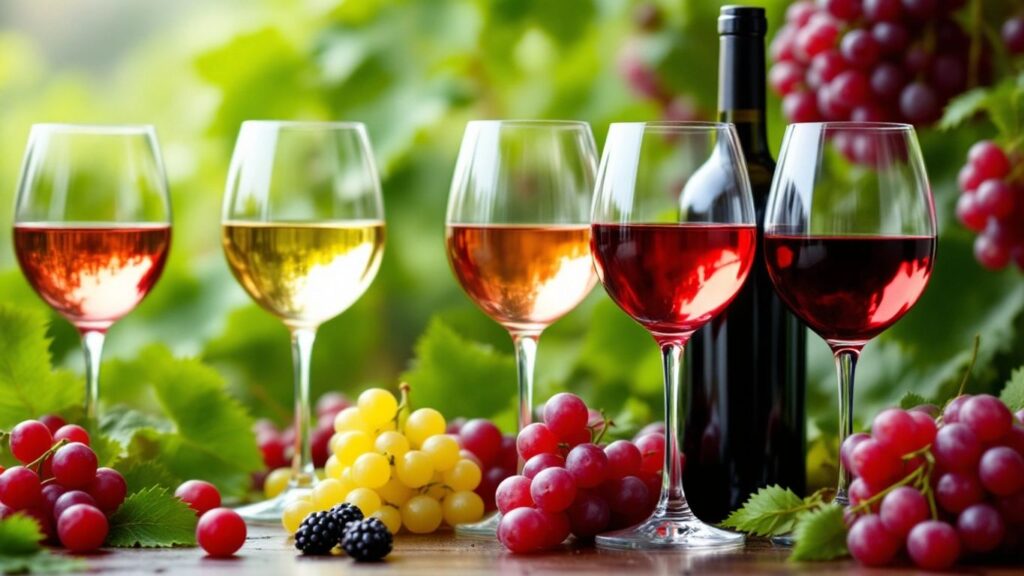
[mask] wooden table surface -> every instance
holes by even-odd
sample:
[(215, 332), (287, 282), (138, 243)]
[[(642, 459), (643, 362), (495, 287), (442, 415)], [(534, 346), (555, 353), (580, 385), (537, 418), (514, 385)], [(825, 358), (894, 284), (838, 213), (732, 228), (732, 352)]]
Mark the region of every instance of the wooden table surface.
[[(786, 562), (787, 551), (762, 540), (751, 540), (744, 550), (715, 553), (623, 552), (568, 547), (538, 555), (518, 556), (507, 553), (496, 541), (458, 538), (449, 532), (425, 536), (402, 535), (396, 539), (395, 549), (385, 563), (357, 564), (344, 556), (322, 557), (301, 557), (281, 529), (274, 527), (250, 527), (248, 540), (236, 558), (223, 560), (207, 558), (198, 548), (150, 550), (118, 550), (87, 557), (89, 572), (107, 575), (147, 574), (231, 576), (235, 575), (316, 576), (322, 575), (393, 574), (457, 576), (475, 574), (530, 575), (558, 574), (565, 575), (605, 573), (620, 576), (636, 574), (879, 574), (920, 574), (907, 566), (867, 570), (850, 561), (798, 564)], [(963, 573), (1024, 575), (1024, 567), (1010, 568), (967, 567)]]

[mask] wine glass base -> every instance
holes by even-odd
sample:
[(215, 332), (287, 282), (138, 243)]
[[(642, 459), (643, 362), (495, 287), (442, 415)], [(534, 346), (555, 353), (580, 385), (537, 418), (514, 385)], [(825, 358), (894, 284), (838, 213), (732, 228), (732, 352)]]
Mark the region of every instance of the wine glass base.
[(280, 524), (285, 506), (294, 500), (311, 493), (311, 487), (293, 487), (287, 489), (279, 495), (274, 498), (240, 507), (234, 509), (248, 524)]
[(740, 548), (746, 543), (744, 535), (719, 529), (704, 523), (691, 514), (683, 516), (670, 516), (659, 510), (650, 518), (638, 525), (625, 529), (600, 535), (595, 538), (597, 547), (606, 549), (633, 550), (639, 549), (652, 550), (662, 549), (685, 550)]
[(770, 540), (773, 546), (778, 547), (783, 547), (787, 548), (795, 546), (796, 541), (791, 532), (786, 534), (784, 534), (773, 536)]
[(494, 512), (479, 522), (468, 524), (460, 524), (455, 527), (455, 534), (460, 537), (484, 539), (492, 539), (496, 537), (498, 526), (501, 516), (498, 512)]

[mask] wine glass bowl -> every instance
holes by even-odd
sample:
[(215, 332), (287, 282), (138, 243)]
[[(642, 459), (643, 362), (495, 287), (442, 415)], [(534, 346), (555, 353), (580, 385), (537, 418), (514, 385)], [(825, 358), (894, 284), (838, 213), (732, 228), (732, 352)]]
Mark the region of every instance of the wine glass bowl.
[[(533, 377), (536, 346), (543, 330), (576, 307), (587, 296), (596, 283), (589, 247), (591, 232), (588, 215), (596, 168), (596, 147), (588, 124), (582, 122), (529, 120), (471, 121), (467, 126), (454, 173), (446, 218), (446, 249), (453, 273), (468, 296), (483, 312), (510, 332), (517, 356), (519, 400), (519, 430), (531, 422)], [(477, 524), (457, 526), (458, 534), (493, 537), (497, 527), (496, 515)]]
[(380, 183), (365, 127), (360, 123), (251, 121), (242, 124), (230, 169), (222, 213), (222, 243), (230, 270), (253, 301), (281, 320), (291, 333), (295, 378), (295, 438), (290, 487), (277, 498), (244, 507), (238, 511), (249, 521), (277, 523), (286, 504), (296, 496), (307, 492), (316, 482), (311, 454), (309, 381), (310, 355), (318, 326), (344, 312), (365, 293), (379, 269), (386, 237)]
[(715, 123), (656, 122), (612, 124), (601, 161), (592, 211), (592, 251), (597, 274), (612, 300), (651, 334), (661, 347), (664, 367), (666, 459), (659, 502), (651, 517), (631, 528), (597, 536), (598, 547), (626, 549), (711, 549), (743, 546), (744, 536), (705, 525), (690, 510), (683, 491), (680, 451), (683, 436), (682, 405), (685, 400), (680, 370), (683, 348), (692, 334), (727, 306), (741, 288), (752, 267), (756, 245), (756, 222), (750, 186), (736, 134), (731, 124)]
[(146, 125), (97, 125), (39, 124), (32, 126), (17, 192), (13, 235), (16, 256), (25, 278), (48, 305), (74, 325), (82, 335), (86, 364), (85, 422), (94, 427), (98, 421), (99, 365), (106, 332), (116, 322), (134, 309), (146, 296), (158, 280), (165, 265), (171, 242), (171, 211), (167, 183), (154, 127)]
[[(933, 201), (923, 160), (913, 127), (905, 124), (840, 122), (791, 125), (787, 130), (766, 213), (764, 251), (769, 274), (781, 299), (805, 324), (825, 340), (835, 355), (839, 379), (840, 443), (852, 432), (854, 367), (864, 345), (900, 319), (915, 305), (929, 281), (935, 257), (936, 225)], [(848, 472), (841, 466), (836, 502), (847, 503)]]

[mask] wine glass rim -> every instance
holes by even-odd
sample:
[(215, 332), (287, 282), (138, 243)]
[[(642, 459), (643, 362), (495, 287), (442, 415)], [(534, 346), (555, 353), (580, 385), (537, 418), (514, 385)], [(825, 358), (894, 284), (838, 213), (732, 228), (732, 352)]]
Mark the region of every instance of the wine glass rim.
[(32, 124), (31, 131), (41, 131), (49, 133), (87, 134), (104, 135), (150, 135), (155, 133), (155, 127), (151, 124), (101, 124), (79, 123), (53, 123), (47, 122)]
[(674, 121), (660, 120), (658, 121), (614, 122), (610, 126), (636, 127), (662, 129), (672, 131), (700, 131), (725, 130), (733, 127), (735, 125), (729, 122), (709, 121)]
[(256, 120), (246, 120), (242, 122), (242, 127), (248, 126), (314, 130), (315, 129), (352, 130), (365, 130), (366, 127), (364, 123), (356, 121), (329, 121), (307, 120), (280, 120), (258, 119)]
[(535, 128), (564, 128), (568, 129), (579, 128), (590, 128), (589, 122), (577, 120), (543, 119), (483, 119), (481, 120), (472, 120), (468, 122), (468, 126), (493, 127), (507, 126), (512, 127)]
[(913, 131), (914, 128), (912, 124), (892, 122), (870, 122), (848, 121), (827, 121), (822, 122), (792, 123), (789, 128), (795, 129), (803, 127), (815, 127), (821, 130), (829, 131), (842, 130), (859, 130), (882, 131)]

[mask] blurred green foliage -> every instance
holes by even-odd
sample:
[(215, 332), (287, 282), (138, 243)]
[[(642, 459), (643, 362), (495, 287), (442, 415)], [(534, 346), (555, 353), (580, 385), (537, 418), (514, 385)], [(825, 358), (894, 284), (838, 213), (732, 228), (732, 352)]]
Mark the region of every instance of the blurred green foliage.
[[(443, 245), (444, 205), (465, 121), (481, 118), (570, 118), (591, 121), (599, 145), (610, 122), (660, 118), (662, 107), (633, 94), (619, 69), (624, 46), (640, 46), (643, 64), (655, 70), (674, 93), (686, 93), (705, 116), (715, 109), (718, 0), (661, 0), (661, 29), (640, 35), (632, 20), (638, 3), (624, 0), (278, 0), (162, 3), (106, 0), (101, 16), (84, 20), (71, 45), (55, 51), (46, 23), (70, 17), (29, 0), (18, 0), (5, 7), (0, 43), (0, 221), (10, 222), (12, 199), (29, 125), (40, 121), (149, 122), (157, 125), (170, 178), (176, 232), (170, 263), (161, 281), (139, 310), (110, 330), (107, 354), (119, 376), (108, 383), (130, 387), (131, 358), (147, 343), (161, 342), (177, 353), (200, 355), (227, 379), (235, 395), (256, 415), (286, 420), (292, 396), (290, 354), (285, 327), (249, 302), (226, 269), (219, 244), (220, 202), (230, 155), (240, 122), (256, 118), (360, 120), (367, 123), (382, 173), (389, 237), (380, 274), (361, 301), (320, 330), (313, 361), (314, 394), (329, 390), (357, 391), (371, 384), (394, 387), (402, 374), (422, 390), (412, 398), (438, 406), (450, 416), (496, 416), (508, 428), (513, 422), (514, 373), (510, 339), (467, 300), (448, 271)], [(922, 301), (905, 319), (867, 347), (858, 371), (857, 411), (863, 418), (911, 390), (931, 398), (957, 379), (975, 334), (982, 334), (982, 353), (972, 388), (993, 389), (1024, 361), (1024, 286), (1016, 272), (986, 273), (972, 259), (972, 236), (954, 221), (955, 174), (972, 142), (995, 133), (986, 122), (972, 122), (943, 133), (925, 129), (921, 135), (941, 221), (936, 271)], [(564, 388), (609, 411), (623, 429), (658, 418), (661, 386), (657, 347), (597, 289), (587, 302), (546, 332), (539, 347), (538, 400)], [(811, 336), (809, 410), (813, 431), (835, 431), (834, 372), (826, 344)], [(0, 235), (0, 291), (11, 304), (44, 309), (14, 270), (9, 235)], [(58, 364), (81, 367), (74, 331), (59, 319), (51, 325), (52, 351)], [(777, 98), (769, 101), (770, 136), (777, 149), (783, 130)], [(786, 0), (750, 1), (767, 7), (772, 33), (782, 20)], [(109, 399), (131, 399), (132, 390), (103, 390)], [(147, 32), (119, 37), (136, 19)], [(189, 388), (187, 369), (176, 386)], [(125, 7), (144, 3), (150, 12)]]

